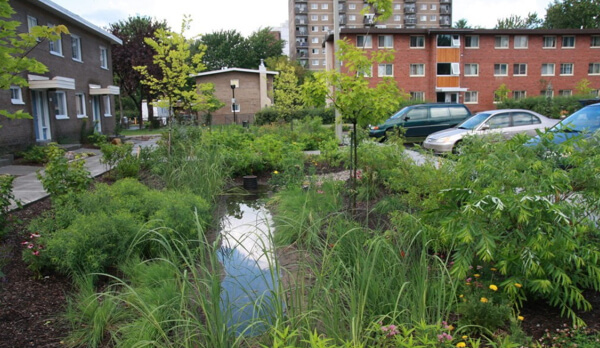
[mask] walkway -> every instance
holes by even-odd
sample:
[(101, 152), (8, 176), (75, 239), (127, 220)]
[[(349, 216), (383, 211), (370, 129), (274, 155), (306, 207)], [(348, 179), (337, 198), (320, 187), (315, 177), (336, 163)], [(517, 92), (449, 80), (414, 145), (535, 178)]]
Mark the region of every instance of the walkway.
[[(13, 194), (16, 200), (20, 201), (24, 206), (42, 199), (50, 195), (43, 189), (41, 182), (37, 179), (37, 171), (44, 169), (36, 166), (12, 165), (0, 167), (0, 174), (7, 174), (15, 176), (13, 183)], [(94, 153), (94, 156), (85, 158), (85, 166), (93, 178), (101, 175), (107, 171), (107, 167), (99, 161), (102, 157), (100, 150), (82, 148), (72, 152), (81, 153)], [(160, 136), (148, 136), (140, 137), (138, 136), (125, 139), (134, 143), (134, 153), (140, 147), (154, 147)], [(9, 210), (13, 210), (17, 208), (17, 204), (12, 204)]]

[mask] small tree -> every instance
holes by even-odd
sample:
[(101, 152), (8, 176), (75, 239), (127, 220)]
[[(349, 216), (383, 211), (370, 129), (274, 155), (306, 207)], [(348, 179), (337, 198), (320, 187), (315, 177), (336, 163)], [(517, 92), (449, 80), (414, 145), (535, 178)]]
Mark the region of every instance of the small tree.
[(593, 93), (594, 88), (591, 87), (591, 83), (588, 79), (584, 78), (577, 82), (575, 90), (575, 94), (581, 96), (589, 96)]
[[(48, 71), (47, 67), (38, 61), (27, 56), (35, 47), (45, 40), (55, 40), (59, 38), (62, 33), (68, 33), (67, 28), (63, 25), (58, 25), (53, 27), (43, 26), (36, 26), (32, 28), (30, 32), (17, 34), (17, 29), (21, 24), (20, 22), (6, 19), (10, 19), (15, 12), (9, 4), (7, 0), (0, 0), (0, 89), (6, 90), (13, 86), (18, 86), (22, 87), (27, 86), (27, 81), (23, 74), (28, 72), (33, 73), (43, 73)], [(0, 115), (10, 119), (27, 118), (31, 118), (31, 116), (21, 110), (13, 113), (0, 109)]]
[(495, 91), (494, 94), (494, 101), (497, 102), (504, 102), (509, 99), (511, 91), (503, 82)]
[(287, 121), (293, 122), (292, 117), (302, 106), (302, 99), (300, 86), (298, 84), (298, 80), (293, 65), (288, 64), (278, 66), (279, 75), (276, 76), (274, 80), (274, 105), (280, 117)]

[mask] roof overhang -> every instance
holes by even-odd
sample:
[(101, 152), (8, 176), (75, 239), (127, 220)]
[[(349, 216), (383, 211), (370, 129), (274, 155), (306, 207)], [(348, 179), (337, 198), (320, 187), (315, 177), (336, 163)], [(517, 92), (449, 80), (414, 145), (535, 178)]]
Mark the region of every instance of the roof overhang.
[[(190, 77), (199, 77), (211, 75), (229, 73), (235, 72), (248, 73), (259, 74), (262, 72), (259, 70), (248, 69), (238, 68), (224, 68), (224, 69), (205, 72), (194, 74), (190, 74)], [(279, 73), (275, 71), (266, 71), (265, 69), (264, 73), (268, 75), (278, 75)]]
[(36, 90), (52, 89), (73, 90), (75, 89), (75, 79), (60, 76), (56, 76), (51, 79), (47, 77), (34, 75), (28, 75), (28, 81), (29, 89)]
[(436, 91), (439, 92), (463, 92), (468, 91), (468, 88), (454, 87), (436, 87)]
[(107, 85), (109, 86), (103, 88), (99, 85), (95, 85), (91, 84), (89, 86), (89, 94), (92, 95), (119, 95), (120, 93), (120, 87), (111, 85)]

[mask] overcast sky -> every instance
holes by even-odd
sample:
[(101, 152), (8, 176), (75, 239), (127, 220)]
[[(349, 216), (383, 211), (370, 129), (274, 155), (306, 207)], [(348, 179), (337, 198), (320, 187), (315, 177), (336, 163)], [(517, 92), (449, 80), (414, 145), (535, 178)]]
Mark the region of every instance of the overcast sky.
[[(166, 0), (51, 0), (74, 13), (101, 27), (105, 27), (109, 24), (138, 15), (148, 16), (161, 20), (165, 19), (172, 29), (179, 31), (182, 19), (185, 14), (190, 14), (193, 20), (190, 30), (186, 36), (210, 33), (215, 31), (235, 29), (246, 37), (261, 27), (280, 27), (282, 23), (286, 21), (288, 16), (288, 0)], [(552, 0), (453, 0), (453, 22), (465, 17), (470, 25), (491, 28), (495, 26), (498, 18), (504, 18), (514, 14), (524, 17), (530, 12), (537, 12), (540, 18), (544, 18), (546, 8)]]

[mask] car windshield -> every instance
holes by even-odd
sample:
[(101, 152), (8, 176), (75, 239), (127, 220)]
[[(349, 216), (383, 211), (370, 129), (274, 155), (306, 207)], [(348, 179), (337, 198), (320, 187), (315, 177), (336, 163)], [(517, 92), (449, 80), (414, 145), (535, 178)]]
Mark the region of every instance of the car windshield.
[(587, 107), (579, 110), (556, 125), (552, 130), (555, 132), (572, 132), (576, 133), (585, 132), (594, 132), (600, 129), (600, 106), (596, 106), (592, 107)]
[(409, 107), (405, 107), (403, 108), (395, 114), (389, 118), (390, 120), (399, 118), (400, 117), (405, 113), (408, 108)]
[(466, 129), (471, 130), (476, 128), (490, 116), (490, 113), (480, 113), (468, 119), (459, 125), (458, 124), (457, 128), (462, 129)]

